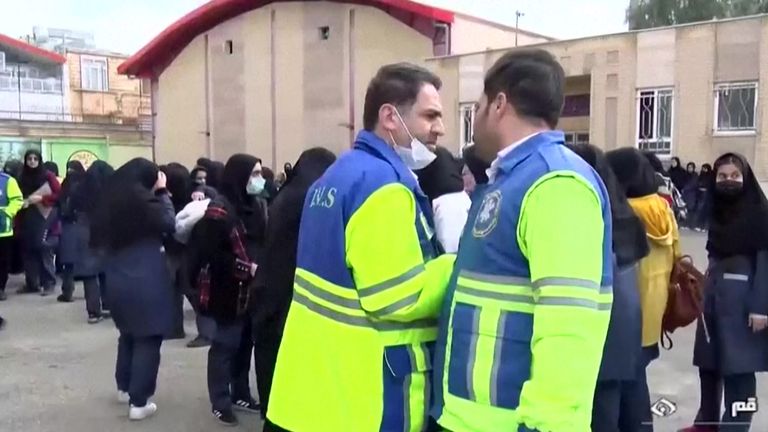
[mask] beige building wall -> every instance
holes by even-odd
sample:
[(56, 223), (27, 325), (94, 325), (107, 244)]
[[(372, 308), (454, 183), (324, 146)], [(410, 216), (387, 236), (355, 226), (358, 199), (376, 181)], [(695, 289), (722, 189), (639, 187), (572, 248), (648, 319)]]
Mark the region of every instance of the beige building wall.
[[(349, 148), (353, 136), (363, 125), (363, 104), (367, 84), (382, 64), (404, 61), (420, 62), (432, 53), (432, 41), (377, 8), (325, 2), (288, 2), (271, 5), (248, 12), (221, 24), (195, 39), (161, 75), (158, 88), (157, 153), (159, 162), (182, 161), (189, 164), (202, 154), (224, 161), (234, 153), (246, 152), (262, 158), (266, 166), (281, 167), (284, 162), (295, 162), (303, 150), (321, 145), (339, 153)], [(329, 27), (328, 38), (323, 40), (320, 30)], [(210, 132), (210, 153), (205, 134), (206, 130)]]
[[(591, 114), (589, 120), (590, 140), (595, 144), (606, 149), (637, 145), (638, 123), (638, 90), (665, 88), (673, 89), (672, 155), (701, 165), (728, 151), (741, 152), (752, 162), (758, 177), (768, 180), (768, 141), (763, 137), (762, 126), (768, 119), (768, 111), (762, 107), (768, 93), (768, 17), (761, 17), (698, 24), (566, 41), (558, 41), (536, 45), (551, 52), (562, 64), (569, 79), (568, 93), (578, 94), (587, 89), (579, 77), (588, 76), (591, 99)], [(444, 93), (458, 95), (454, 111), (462, 104), (474, 103), (480, 95), (485, 72), (506, 50), (493, 50), (450, 57), (428, 59), (427, 64), (442, 75), (459, 78), (456, 86), (450, 78)], [(722, 83), (756, 82), (758, 86), (756, 117), (756, 130), (736, 133), (716, 132), (715, 86)], [(582, 118), (563, 118), (560, 126), (568, 131), (584, 127)], [(457, 117), (446, 128), (458, 139), (462, 120)]]
[[(110, 117), (114, 123), (135, 123), (140, 115), (150, 115), (150, 96), (141, 92), (141, 80), (118, 74), (117, 67), (125, 60), (126, 56), (107, 55), (96, 53), (83, 53), (70, 51), (66, 53), (69, 82), (69, 95), (70, 112), (79, 119), (93, 120), (99, 117)], [(108, 76), (108, 90), (104, 92), (82, 89), (82, 80), (81, 59), (84, 57), (98, 58), (107, 60)]]
[[(490, 22), (461, 14), (456, 14), (454, 22), (451, 26), (451, 52), (456, 55), (492, 49), (497, 49), (515, 46), (515, 29), (507, 26)], [(547, 37), (533, 34), (520, 30), (517, 42), (519, 46), (548, 42), (553, 39)]]
[(157, 97), (156, 103), (157, 113), (155, 127), (155, 142), (157, 163), (178, 162), (190, 167), (199, 156), (208, 155), (208, 138), (207, 110), (206, 35), (200, 35), (191, 42), (160, 75), (155, 93)]

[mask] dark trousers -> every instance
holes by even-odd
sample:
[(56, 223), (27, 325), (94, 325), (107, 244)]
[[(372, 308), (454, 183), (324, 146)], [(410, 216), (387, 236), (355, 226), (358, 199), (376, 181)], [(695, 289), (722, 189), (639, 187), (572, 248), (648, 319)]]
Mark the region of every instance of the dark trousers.
[(226, 411), (231, 409), (233, 401), (242, 400), (250, 401), (252, 397), (249, 385), (249, 374), (253, 344), (251, 337), (251, 326), (243, 320), (229, 324), (217, 323), (216, 333), (208, 353), (207, 377), (210, 402), (214, 410)]
[(118, 390), (129, 393), (131, 406), (144, 407), (149, 399), (155, 393), (157, 377), (160, 361), (160, 349), (163, 340), (162, 336), (136, 337), (127, 334), (121, 333), (118, 342), (118, 351), (115, 376)]
[(61, 288), (63, 295), (70, 298), (72, 297), (75, 289), (74, 270), (74, 264), (68, 263), (61, 263), (62, 270), (61, 275), (62, 279), (62, 283)]
[(625, 381), (613, 380), (611, 381), (601, 381), (597, 383), (593, 402), (592, 427), (592, 432), (638, 432), (642, 430), (644, 420), (643, 403), (644, 398), (642, 394), (643, 388), (647, 389), (647, 384), (645, 388), (636, 381)]
[[(707, 425), (714, 426), (719, 423), (719, 432), (749, 432), (753, 413), (741, 412), (734, 417), (731, 408), (734, 402), (746, 402), (748, 398), (756, 397), (756, 378), (754, 373), (741, 374), (722, 376), (716, 371), (710, 371), (699, 369), (700, 381), (700, 406), (695, 423), (703, 426)], [(724, 406), (725, 410), (721, 417), (720, 412), (723, 395), (725, 400)]]
[(216, 323), (213, 318), (203, 315), (200, 309), (199, 293), (188, 286), (183, 291), (185, 296), (191, 305), (196, 315), (196, 326), (199, 335), (209, 340), (214, 340), (216, 329)]
[(647, 378), (647, 368), (653, 360), (659, 357), (659, 348), (657, 344), (653, 346), (643, 347), (641, 353), (638, 363), (638, 368), (635, 383), (636, 384), (635, 391), (628, 396), (630, 399), (629, 403), (634, 405), (640, 418), (642, 427), (638, 430), (645, 432), (653, 432), (653, 417), (651, 411), (651, 406), (650, 393)]
[(106, 293), (106, 278), (104, 274), (97, 276), (87, 277), (83, 279), (84, 292), (86, 303), (86, 309), (89, 316), (97, 316), (101, 315), (103, 310), (108, 310), (105, 299)]
[[(96, 276), (90, 276), (82, 278), (84, 291), (84, 295), (86, 302), (86, 309), (89, 316), (97, 316), (101, 315), (103, 310), (108, 310), (105, 299), (106, 297), (106, 277), (103, 273)], [(75, 287), (74, 274), (74, 266), (71, 264), (63, 264), (62, 285), (62, 294), (71, 298), (74, 292)]]
[(185, 337), (184, 322), (184, 296), (182, 292), (179, 287), (175, 287), (173, 295), (173, 328), (172, 335), (176, 337)]
[(0, 239), (0, 291), (4, 291), (6, 287), (11, 269), (13, 249), (13, 237), (4, 237)]
[(256, 374), (259, 400), (261, 406), (262, 418), (266, 418), (268, 407), (272, 381), (282, 336), (284, 321), (280, 316), (275, 318), (258, 323), (253, 323), (254, 343), (254, 366)]
[(41, 286), (46, 290), (53, 290), (56, 284), (53, 251), (52, 247), (42, 246), (40, 248), (28, 249), (24, 251), (24, 267), (26, 287), (28, 291), (34, 291), (39, 290)]

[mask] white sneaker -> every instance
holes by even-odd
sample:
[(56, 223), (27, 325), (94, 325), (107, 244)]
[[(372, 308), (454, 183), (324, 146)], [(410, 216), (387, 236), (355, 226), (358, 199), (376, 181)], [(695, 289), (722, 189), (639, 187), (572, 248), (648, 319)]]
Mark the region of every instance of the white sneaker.
[(121, 391), (118, 391), (117, 396), (117, 401), (122, 404), (126, 404), (130, 402), (130, 397), (129, 393)]
[(155, 414), (157, 410), (157, 404), (149, 402), (143, 407), (136, 407), (131, 404), (129, 411), (129, 419), (132, 421), (138, 421), (143, 420)]

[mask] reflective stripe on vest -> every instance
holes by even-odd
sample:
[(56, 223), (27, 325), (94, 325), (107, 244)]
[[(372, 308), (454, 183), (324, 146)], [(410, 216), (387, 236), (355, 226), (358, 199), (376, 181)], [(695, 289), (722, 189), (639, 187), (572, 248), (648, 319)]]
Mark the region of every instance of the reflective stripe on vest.
[[(379, 310), (369, 313), (364, 310), (361, 304), (358, 291), (335, 286), (325, 281), (310, 281), (309, 278), (318, 279), (302, 269), (297, 269), (294, 284), (294, 292), (293, 301), (305, 307), (315, 313), (339, 324), (372, 329), (384, 332), (393, 331), (416, 330), (429, 330), (433, 336), (438, 322), (434, 318), (404, 323), (383, 321), (375, 319), (377, 314), (390, 313), (384, 310)], [(397, 285), (392, 284), (393, 280), (369, 288), (369, 292), (364, 293), (365, 296), (373, 295), (384, 292), (389, 288)], [(415, 299), (410, 296), (396, 303), (397, 307), (392, 306), (385, 308), (395, 310), (406, 307), (414, 303)], [(411, 274), (413, 270), (395, 279), (407, 280), (406, 275)]]
[[(590, 281), (579, 279), (550, 277), (531, 282), (530, 278), (485, 274), (463, 270), (458, 275), (450, 326), (454, 330), (446, 348), (452, 354), (448, 368), (448, 387), (451, 394), (460, 398), (488, 405), (510, 409), (517, 408), (518, 390), (509, 387), (510, 383), (522, 380), (517, 374), (521, 372), (529, 373), (520, 369), (509, 370), (508, 358), (502, 357), (518, 351), (529, 353), (529, 341), (524, 331), (519, 334), (506, 334), (511, 329), (521, 329), (521, 322), (531, 322), (523, 327), (532, 331), (533, 312), (536, 307), (586, 308), (601, 313), (610, 313), (613, 295), (612, 286), (600, 286)], [(455, 341), (460, 344), (454, 348)], [(477, 353), (486, 353), (482, 357)], [(491, 359), (487, 353), (493, 353)]]

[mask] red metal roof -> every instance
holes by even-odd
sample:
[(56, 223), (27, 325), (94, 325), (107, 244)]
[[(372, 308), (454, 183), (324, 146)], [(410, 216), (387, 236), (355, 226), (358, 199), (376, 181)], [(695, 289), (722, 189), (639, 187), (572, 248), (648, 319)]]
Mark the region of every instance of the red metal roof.
[[(173, 60), (195, 37), (228, 20), (246, 12), (274, 3), (298, 0), (212, 0), (189, 13), (168, 27), (145, 46), (119, 66), (117, 71), (121, 74), (148, 78), (158, 76)], [(397, 9), (440, 22), (450, 23), (454, 22), (454, 13), (449, 11), (422, 4), (411, 0), (339, 0), (338, 2), (349, 3), (373, 6), (386, 10)]]
[(21, 52), (28, 55), (39, 59), (43, 61), (60, 64), (64, 64), (66, 62), (66, 58), (58, 53), (42, 49), (18, 39), (13, 38), (6, 35), (0, 34), (0, 47), (3, 46), (9, 47), (15, 51)]

